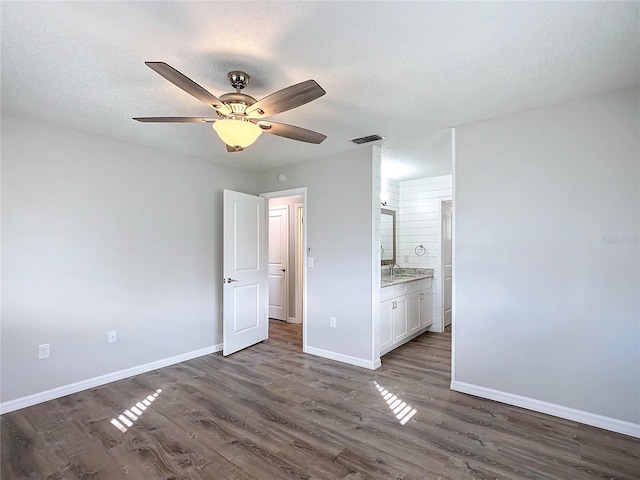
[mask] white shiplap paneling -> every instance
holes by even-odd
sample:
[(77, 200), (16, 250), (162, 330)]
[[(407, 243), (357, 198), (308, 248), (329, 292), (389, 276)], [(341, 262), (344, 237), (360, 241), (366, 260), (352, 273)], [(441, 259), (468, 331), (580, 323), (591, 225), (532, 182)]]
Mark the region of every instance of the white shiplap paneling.
[[(399, 187), (399, 192), (397, 238), (398, 242), (397, 249), (398, 264), (403, 267), (416, 268), (434, 268), (433, 293), (433, 316), (434, 322), (431, 329), (435, 331), (442, 331), (442, 309), (440, 277), (440, 232), (439, 203), (443, 200), (452, 199), (452, 175), (441, 176), (400, 182)], [(422, 244), (427, 252), (422, 256), (416, 255), (415, 248)], [(389, 203), (391, 203), (391, 197), (392, 186), (389, 186)]]
[(397, 180), (382, 178), (381, 183), (381, 199), (387, 199), (387, 205), (383, 207), (394, 210), (397, 212), (399, 208), (400, 198), (400, 185)]

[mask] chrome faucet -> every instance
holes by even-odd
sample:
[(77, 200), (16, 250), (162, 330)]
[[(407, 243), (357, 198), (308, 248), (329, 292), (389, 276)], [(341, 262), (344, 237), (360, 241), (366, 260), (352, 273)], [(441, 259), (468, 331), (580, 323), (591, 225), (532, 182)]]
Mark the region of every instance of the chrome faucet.
[(394, 263), (390, 263), (392, 264), (389, 264), (389, 275), (392, 279), (393, 275), (393, 269), (394, 267), (398, 267), (398, 265)]

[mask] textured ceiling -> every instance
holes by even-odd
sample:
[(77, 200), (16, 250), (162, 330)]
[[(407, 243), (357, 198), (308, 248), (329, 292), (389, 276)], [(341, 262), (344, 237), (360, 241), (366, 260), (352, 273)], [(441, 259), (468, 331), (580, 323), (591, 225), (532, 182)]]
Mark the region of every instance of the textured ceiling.
[[(358, 148), (346, 140), (374, 133), (382, 135), (384, 174), (400, 180), (451, 173), (449, 127), (548, 104), (637, 84), (640, 76), (639, 2), (630, 2), (212, 2), (1, 2), (1, 38), (2, 112), (50, 122), (120, 140), (200, 157), (250, 170), (261, 170)], [(144, 61), (165, 61), (216, 95), (231, 91), (225, 75), (231, 70), (244, 70), (253, 78), (245, 92), (257, 98), (312, 77), (328, 92), (324, 97), (272, 119), (308, 128), (329, 135), (322, 145), (310, 145), (264, 134), (243, 153), (226, 154), (224, 146), (207, 124), (143, 124), (130, 120), (134, 116), (209, 116), (213, 112), (145, 66)]]

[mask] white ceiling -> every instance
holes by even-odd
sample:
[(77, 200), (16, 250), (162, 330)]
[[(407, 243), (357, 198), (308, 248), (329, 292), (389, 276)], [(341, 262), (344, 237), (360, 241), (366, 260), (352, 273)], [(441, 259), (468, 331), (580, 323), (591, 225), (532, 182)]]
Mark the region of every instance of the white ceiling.
[[(261, 170), (358, 148), (346, 140), (374, 133), (387, 137), (382, 143), (385, 175), (399, 180), (451, 173), (449, 127), (548, 104), (638, 84), (640, 76), (639, 2), (628, 2), (186, 2), (1, 2), (2, 112), (50, 122), (120, 140), (200, 157), (250, 170)], [(281, 88), (312, 78), (328, 92), (324, 97), (296, 109), (273, 118), (329, 135), (322, 145), (311, 145), (264, 134), (243, 153), (230, 154), (207, 124), (143, 124), (130, 120), (135, 116), (210, 116), (214, 112), (143, 65), (145, 61), (165, 61), (218, 96), (232, 90), (225, 75), (232, 70), (244, 70), (253, 77), (245, 92), (259, 99)]]

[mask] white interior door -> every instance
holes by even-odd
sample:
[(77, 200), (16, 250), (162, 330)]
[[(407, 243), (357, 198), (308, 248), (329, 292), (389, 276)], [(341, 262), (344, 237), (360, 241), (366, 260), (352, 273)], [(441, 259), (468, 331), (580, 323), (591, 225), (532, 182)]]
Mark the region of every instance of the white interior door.
[(289, 206), (281, 206), (269, 208), (269, 263), (268, 267), (269, 275), (269, 317), (280, 320), (288, 321), (288, 309), (289, 237)]
[(268, 318), (267, 314), (268, 296), (268, 274), (266, 208), (266, 199), (228, 190), (224, 190), (223, 197), (223, 355), (228, 355), (268, 338)]
[(452, 201), (444, 201), (442, 204), (442, 224), (441, 235), (443, 274), (443, 281), (442, 288), (443, 296), (442, 300), (443, 304), (443, 324), (445, 327), (451, 324), (452, 312)]

